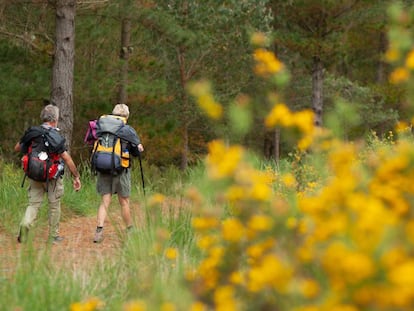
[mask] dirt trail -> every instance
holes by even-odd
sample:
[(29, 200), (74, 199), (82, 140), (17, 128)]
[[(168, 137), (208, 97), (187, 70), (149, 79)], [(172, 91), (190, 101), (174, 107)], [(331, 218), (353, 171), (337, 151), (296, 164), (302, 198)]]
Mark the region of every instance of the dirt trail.
[[(72, 216), (62, 220), (60, 226), (60, 231), (65, 240), (57, 244), (50, 244), (47, 239), (48, 235), (47, 226), (41, 229), (39, 224), (35, 230), (34, 245), (37, 251), (50, 249), (50, 254), (53, 263), (60, 264), (65, 268), (73, 271), (82, 270), (87, 270), (90, 265), (103, 260), (114, 254), (120, 246), (124, 233), (124, 226), (121, 219), (119, 210), (114, 206), (113, 210), (110, 214), (105, 224), (104, 234), (105, 238), (103, 242), (98, 244), (93, 242), (94, 231), (96, 227), (96, 216), (86, 217)], [(17, 262), (21, 259), (27, 249), (27, 245), (17, 243), (16, 236), (5, 232), (0, 227), (0, 278), (4, 275), (12, 275), (15, 270)]]

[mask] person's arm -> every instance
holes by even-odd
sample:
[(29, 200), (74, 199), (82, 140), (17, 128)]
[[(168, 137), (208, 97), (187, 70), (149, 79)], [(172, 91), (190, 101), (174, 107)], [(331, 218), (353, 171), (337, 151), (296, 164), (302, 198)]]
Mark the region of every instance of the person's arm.
[(14, 149), (16, 152), (20, 152), (21, 150), (21, 143), (19, 142), (17, 142), (14, 148)]
[(141, 143), (137, 145), (130, 143), (129, 142), (128, 149), (129, 151), (132, 156), (137, 157), (141, 154), (140, 153), (144, 151), (144, 148), (142, 144)]
[(74, 179), (73, 182), (73, 187), (75, 191), (76, 191), (80, 190), (81, 186), (80, 175), (72, 158), (68, 152), (66, 151), (64, 151), (61, 155), (61, 156), (64, 161), (66, 165), (70, 171)]

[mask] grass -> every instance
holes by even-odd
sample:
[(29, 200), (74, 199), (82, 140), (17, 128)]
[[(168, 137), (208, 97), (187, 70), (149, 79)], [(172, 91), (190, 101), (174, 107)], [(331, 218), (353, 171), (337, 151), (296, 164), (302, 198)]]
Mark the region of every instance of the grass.
[[(264, 163), (257, 159), (245, 158), (241, 148), (228, 147), (220, 142), (210, 152), (206, 167), (200, 164), (183, 173), (172, 169), (162, 171), (149, 167), (144, 167), (146, 185), (145, 196), (138, 182), (133, 188), (131, 202), (139, 202), (144, 214), (143, 221), (111, 256), (95, 260), (90, 267), (74, 269), (55, 264), (49, 248), (38, 249), (29, 244), (17, 253), (17, 270), (12, 276), (3, 268), (0, 277), (0, 310), (68, 310), (73, 311), (114, 310), (133, 311), (148, 310), (338, 310), (405, 310), (414, 301), (413, 278), (409, 276), (414, 269), (412, 256), (414, 224), (412, 219), (414, 162), (414, 150), (411, 138), (383, 146), (345, 143), (334, 144), (323, 154), (312, 153), (296, 155), (279, 163)], [(25, 192), (20, 186), (21, 174), (12, 167), (2, 164), (0, 214), (6, 217), (0, 230), (12, 232), (17, 225), (26, 203)], [(94, 176), (82, 173), (83, 188), (81, 192), (73, 192), (69, 179), (65, 179), (66, 194), (63, 203), (70, 215), (95, 215), (99, 198), (95, 192)], [(134, 169), (132, 179), (140, 182), (140, 170)], [(14, 215), (10, 206), (18, 206), (20, 215)], [(45, 225), (47, 215), (43, 211), (39, 220)], [(381, 300), (388, 293), (393, 296), (391, 300)]]
[[(140, 169), (134, 168), (132, 178), (135, 183), (132, 189), (131, 202), (139, 202), (147, 215), (147, 220), (144, 225), (132, 232), (127, 242), (118, 249), (113, 257), (91, 264), (92, 268), (88, 271), (81, 269), (75, 271), (55, 264), (51, 257), (50, 248), (37, 249), (30, 243), (21, 248), (15, 261), (17, 267), (15, 272), (11, 277), (7, 269), (1, 269), (0, 280), (0, 310), (54, 310), (69, 310), (71, 305), (74, 310), (88, 310), (86, 306), (95, 303), (91, 297), (95, 297), (104, 304), (103, 310), (122, 310), (123, 305), (129, 301), (133, 302), (145, 298), (146, 303), (151, 304), (153, 310), (157, 310), (164, 301), (171, 301), (179, 307), (191, 299), (188, 289), (183, 282), (184, 268), (195, 262), (191, 254), (194, 245), (190, 213), (184, 210), (181, 199), (183, 190), (182, 175), (177, 171), (167, 170), (167, 175), (161, 176), (160, 172), (151, 168), (144, 169), (146, 183), (145, 196), (143, 192)], [(25, 188), (21, 187), (22, 172), (15, 167), (0, 162), (2, 174), (0, 189), (0, 199), (3, 203), (0, 207), (0, 216), (3, 220), (0, 229), (14, 236), (27, 204), (26, 181)], [(96, 215), (96, 210), (100, 199), (95, 190), (95, 176), (91, 175), (87, 169), (82, 169), (82, 191), (76, 192), (72, 189), (71, 178), (65, 178), (65, 194), (62, 200), (65, 217)], [(172, 200), (174, 206), (168, 207), (165, 202), (161, 205), (149, 205), (148, 199), (152, 194), (164, 191), (173, 187), (179, 197)], [(36, 224), (37, 228), (42, 226), (47, 227), (47, 207), (45, 201)], [(178, 250), (180, 256), (168, 259), (165, 254), (170, 250)]]

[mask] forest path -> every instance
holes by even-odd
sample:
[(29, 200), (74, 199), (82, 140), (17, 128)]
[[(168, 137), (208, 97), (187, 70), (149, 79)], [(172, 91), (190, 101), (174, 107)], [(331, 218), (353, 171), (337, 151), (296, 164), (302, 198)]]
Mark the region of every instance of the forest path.
[[(105, 223), (104, 234), (104, 239), (102, 243), (93, 243), (94, 234), (96, 227), (96, 216), (68, 216), (63, 218), (60, 224), (60, 232), (64, 240), (56, 244), (48, 242), (48, 230), (47, 226), (36, 225), (33, 231), (34, 235), (32, 247), (28, 244), (21, 244), (17, 242), (16, 236), (9, 233), (0, 228), (0, 280), (3, 276), (7, 277), (14, 274), (19, 263), (28, 253), (31, 256), (41, 256), (46, 254), (51, 257), (50, 262), (54, 265), (74, 272), (89, 271), (92, 265), (114, 256), (120, 248), (121, 244), (125, 237), (125, 227), (122, 221), (119, 208), (117, 206), (113, 206)], [(142, 213), (137, 205), (131, 207), (134, 213), (138, 223), (142, 223)]]

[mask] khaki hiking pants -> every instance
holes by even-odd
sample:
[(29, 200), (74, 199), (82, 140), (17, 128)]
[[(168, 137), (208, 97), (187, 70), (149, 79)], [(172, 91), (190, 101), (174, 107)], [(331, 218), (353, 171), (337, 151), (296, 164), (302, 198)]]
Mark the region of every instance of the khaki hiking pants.
[(49, 212), (48, 210), (49, 232), (49, 237), (55, 237), (59, 236), (59, 226), (61, 211), (61, 200), (64, 190), (62, 177), (57, 179), (49, 180), (48, 185), (48, 189), (46, 189), (46, 182), (39, 182), (29, 179), (30, 183), (28, 190), (28, 194), (29, 204), (21, 222), (21, 227), (29, 229), (32, 227), (37, 218), (38, 214), (43, 202), (44, 195), (47, 194)]

